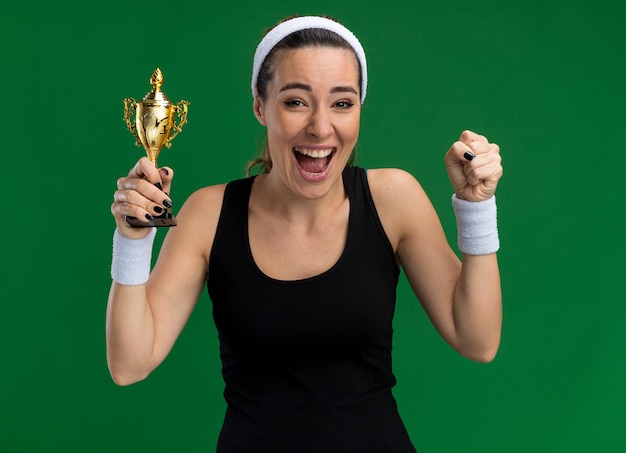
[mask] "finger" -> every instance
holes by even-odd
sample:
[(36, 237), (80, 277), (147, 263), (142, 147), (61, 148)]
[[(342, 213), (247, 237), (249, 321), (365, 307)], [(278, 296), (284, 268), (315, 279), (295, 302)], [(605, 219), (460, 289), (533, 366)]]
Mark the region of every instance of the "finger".
[(160, 181), (160, 176), (157, 170), (152, 163), (148, 158), (144, 156), (137, 161), (135, 165), (130, 171), (128, 177), (144, 178), (150, 180), (154, 182)]
[(499, 154), (500, 150), (499, 146), (496, 144), (487, 142), (479, 141), (474, 141), (467, 145), (469, 149), (472, 153), (476, 155), (485, 154)]
[(483, 178), (479, 178), (474, 181), (473, 182), (473, 177), (468, 179), (468, 182), (472, 181), (468, 186), (471, 187), (473, 192), (482, 194), (483, 196), (488, 198), (494, 194), (502, 173), (494, 171), (494, 172), (488, 174)]
[(501, 177), (503, 172), (501, 164), (501, 158), (499, 154), (491, 155), (490, 156), (480, 155), (472, 163), (465, 166), (464, 168), (468, 184), (474, 186), (481, 184), (486, 184), (489, 182), (497, 182)]
[(172, 203), (171, 198), (156, 185), (151, 184), (148, 180), (133, 177), (128, 177), (124, 178), (120, 178), (117, 183), (118, 190), (114, 195), (114, 200), (120, 203), (131, 203), (141, 207), (141, 208), (150, 213), (160, 215), (167, 209), (172, 208)]
[(446, 160), (449, 167), (461, 167), (465, 176), (468, 176), (472, 170), (486, 164), (494, 158), (490, 157), (493, 155), (497, 156), (496, 160), (498, 164), (501, 159), (499, 153), (499, 149), (498, 145), (482, 142), (472, 142), (468, 145), (458, 141), (453, 144), (446, 156)]
[[(138, 192), (134, 190), (124, 190), (120, 191), (117, 191), (114, 196), (114, 202), (121, 204), (125, 204), (139, 207), (144, 211), (152, 215), (161, 215), (165, 210), (163, 194), (159, 191), (160, 194), (156, 200), (149, 199)], [(148, 183), (148, 189), (153, 190)], [(130, 215), (127, 210), (123, 213)]]
[(115, 218), (119, 227), (128, 227), (126, 219), (130, 217), (134, 218), (146, 223), (154, 219), (154, 216), (140, 206), (129, 201), (122, 201), (125, 197), (118, 194), (114, 202), (111, 207), (111, 211)]
[(471, 161), (475, 156), (470, 147), (461, 141), (456, 141), (451, 147), (445, 157), (446, 163), (450, 165), (462, 165), (464, 161)]
[(161, 185), (161, 183), (153, 184), (146, 180), (135, 180), (135, 190), (143, 196), (150, 202), (164, 208), (172, 208), (172, 203), (171, 198)]
[[(154, 186), (160, 191), (164, 191), (169, 194), (171, 178), (168, 174), (173, 175), (173, 171), (168, 167), (164, 167), (158, 170), (151, 161), (146, 157), (142, 157), (129, 173), (129, 177), (144, 179)], [(168, 184), (164, 188), (164, 176)], [(161, 194), (155, 197), (161, 199)], [(168, 201), (171, 202), (168, 195)]]
[(464, 130), (461, 134), (458, 141), (459, 141), (467, 145), (468, 145), (473, 142), (479, 142), (488, 143), (488, 141), (486, 137), (469, 130)]
[(174, 174), (173, 170), (169, 167), (161, 167), (159, 170), (161, 178), (162, 184), (162, 189), (168, 196), (171, 192), (171, 185), (173, 178)]

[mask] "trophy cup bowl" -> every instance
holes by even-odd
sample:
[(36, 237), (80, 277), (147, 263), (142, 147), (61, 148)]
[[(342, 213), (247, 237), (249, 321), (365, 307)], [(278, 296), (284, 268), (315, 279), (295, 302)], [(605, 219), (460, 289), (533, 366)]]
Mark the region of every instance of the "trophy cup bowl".
[[(144, 147), (148, 157), (158, 169), (157, 160), (163, 147), (171, 148), (171, 142), (180, 132), (187, 121), (188, 101), (182, 100), (174, 105), (161, 90), (164, 79), (161, 71), (158, 67), (153, 73), (150, 79), (152, 89), (139, 103), (132, 98), (124, 98), (124, 120), (128, 129), (136, 139), (136, 145)], [(126, 220), (133, 227), (167, 227), (176, 226), (176, 219), (166, 208), (163, 213), (149, 222), (141, 221), (133, 217), (127, 216)], [(135, 121), (131, 120), (134, 113)]]

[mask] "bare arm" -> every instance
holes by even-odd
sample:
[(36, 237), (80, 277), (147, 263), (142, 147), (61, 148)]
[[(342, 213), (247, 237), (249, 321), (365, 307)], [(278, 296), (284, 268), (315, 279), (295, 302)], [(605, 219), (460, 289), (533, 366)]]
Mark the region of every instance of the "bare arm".
[[(502, 306), (499, 271), (495, 253), (478, 256), (463, 255), (462, 264), (448, 244), (436, 212), (422, 188), (412, 176), (399, 170), (379, 170), (370, 172), (370, 181), (375, 202), (385, 229), (396, 251), (397, 256), (414, 291), (441, 336), (462, 355), (476, 361), (489, 362), (495, 357), (500, 341), (502, 317)], [(501, 173), (499, 157), (495, 158), (490, 154), (498, 151), (485, 145), (471, 145), (475, 155), (486, 154), (480, 159), (476, 158), (471, 163), (477, 167), (488, 166), (480, 171), (492, 173), (496, 179), (495, 183), (488, 182), (494, 191)], [(460, 141), (453, 145), (446, 158), (455, 164), (464, 176), (478, 174), (464, 167), (464, 162), (456, 162), (454, 157), (463, 159), (463, 153), (470, 146), (461, 140), (471, 143), (480, 137), (466, 131)], [(467, 192), (480, 192), (482, 197), (490, 198), (493, 192), (479, 190), (475, 187), (467, 187)], [(452, 180), (455, 188), (461, 185), (457, 180)]]
[[(223, 189), (219, 186), (202, 190), (191, 196), (177, 215), (178, 225), (168, 231), (154, 268), (145, 284), (137, 286), (128, 286), (112, 282), (107, 309), (106, 330), (107, 360), (111, 374), (115, 382), (121, 385), (127, 385), (143, 379), (162, 362), (170, 351), (192, 312), (206, 279), (208, 264), (208, 256), (220, 208)], [(161, 182), (164, 192), (169, 192), (172, 173), (169, 168), (169, 175), (160, 174), (148, 163), (140, 161), (127, 178), (122, 178), (119, 182), (112, 210), (121, 233), (127, 237), (145, 234), (145, 229), (132, 229), (125, 223), (124, 214), (140, 218), (144, 211), (149, 212), (155, 202), (157, 206), (164, 193), (153, 186), (155, 182)]]

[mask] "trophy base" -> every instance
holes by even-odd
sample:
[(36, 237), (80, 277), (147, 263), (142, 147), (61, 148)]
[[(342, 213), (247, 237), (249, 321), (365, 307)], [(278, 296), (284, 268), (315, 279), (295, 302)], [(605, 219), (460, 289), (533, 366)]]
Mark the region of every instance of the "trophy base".
[(176, 219), (171, 213), (165, 212), (165, 213), (157, 217), (150, 221), (146, 222), (130, 216), (126, 216), (126, 220), (132, 227), (137, 228), (160, 227), (172, 227), (177, 225)]

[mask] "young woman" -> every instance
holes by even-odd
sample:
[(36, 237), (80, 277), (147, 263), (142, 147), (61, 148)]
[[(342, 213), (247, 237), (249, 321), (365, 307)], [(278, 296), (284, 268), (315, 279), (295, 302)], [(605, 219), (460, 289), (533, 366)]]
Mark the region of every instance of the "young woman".
[(168, 194), (174, 173), (170, 168), (157, 169), (144, 157), (119, 181), (112, 208), (116, 223), (110, 296), (107, 317), (107, 346), (109, 367), (114, 381), (122, 386), (144, 379), (168, 354), (189, 317), (206, 283), (213, 304), (214, 318), (219, 334), (227, 410), (218, 445), (219, 452), (415, 452), (398, 412), (391, 390), (396, 383), (391, 367), (392, 322), (400, 266), (404, 271), (415, 293), (442, 337), (463, 356), (482, 362), (493, 360), (499, 345), (501, 325), (501, 294), (496, 252), (499, 247), (494, 193), (502, 171), (499, 147), (475, 132), (465, 131), (446, 153), (445, 161), (452, 186), (462, 262), (451, 249), (429, 199), (412, 175), (397, 169), (364, 169), (351, 166), (367, 84), (366, 58), (358, 39), (337, 21), (319, 17), (295, 17), (282, 22), (265, 35), (255, 54), (252, 82), (254, 115), (267, 129), (267, 147), (257, 162), (262, 167), (259, 175), (199, 190), (188, 199), (178, 214), (178, 226), (168, 231), (153, 271), (149, 268), (154, 230), (130, 227), (125, 216), (148, 219), (172, 204)]

